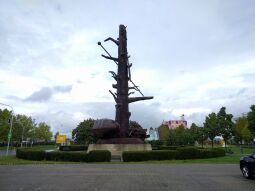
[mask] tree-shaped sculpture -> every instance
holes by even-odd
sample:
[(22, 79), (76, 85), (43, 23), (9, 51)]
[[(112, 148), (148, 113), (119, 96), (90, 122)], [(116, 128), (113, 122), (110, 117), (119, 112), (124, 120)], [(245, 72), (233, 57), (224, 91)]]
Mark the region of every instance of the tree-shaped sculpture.
[[(129, 61), (129, 57), (127, 49), (127, 40), (126, 27), (123, 25), (119, 25), (119, 38), (116, 40), (110, 37), (105, 40), (105, 42), (109, 40), (115, 43), (118, 47), (118, 57), (116, 58), (111, 56), (107, 50), (102, 46), (101, 42), (97, 42), (105, 51), (109, 56), (102, 55), (104, 58), (112, 60), (116, 63), (118, 68), (117, 70), (117, 74), (113, 71), (109, 71), (116, 82), (117, 83), (112, 85), (113, 88), (117, 89), (117, 93), (113, 93), (110, 89), (109, 91), (112, 95), (116, 103), (116, 113), (115, 120), (119, 126), (119, 132), (114, 137), (124, 138), (136, 136), (144, 139), (146, 135), (146, 130), (138, 129), (129, 130), (129, 119), (131, 115), (129, 111), (129, 103), (144, 100), (153, 99), (153, 97), (145, 97), (140, 90), (136, 84), (132, 81), (131, 76), (131, 71), (130, 69), (132, 65)], [(128, 97), (135, 92), (130, 92), (130, 90), (134, 90), (139, 92), (143, 96), (139, 97)], [(132, 85), (132, 87), (129, 87), (129, 81)], [(98, 122), (97, 124), (95, 129), (98, 129)], [(95, 130), (96, 133), (100, 130)], [(102, 128), (106, 128), (103, 126), (101, 125)], [(114, 136), (109, 136), (112, 137)]]

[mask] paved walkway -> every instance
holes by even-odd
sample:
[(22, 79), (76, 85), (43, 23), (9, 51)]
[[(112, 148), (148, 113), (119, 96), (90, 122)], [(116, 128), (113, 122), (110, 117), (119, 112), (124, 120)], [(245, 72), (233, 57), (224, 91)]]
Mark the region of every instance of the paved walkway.
[[(16, 155), (16, 151), (14, 150), (9, 150), (8, 153), (8, 155)], [(6, 154), (6, 150), (0, 150), (0, 156), (5, 156)]]
[(59, 165), (27, 165), (5, 166), (0, 166), (0, 190), (3, 191), (45, 191), (77, 191), (81, 190), (104, 191), (154, 191), (174, 190), (179, 191), (249, 191), (254, 191), (255, 187), (255, 179), (249, 180), (243, 178), (238, 165), (228, 164), (225, 165), (221, 164), (216, 165), (210, 164), (124, 164), (87, 164)]

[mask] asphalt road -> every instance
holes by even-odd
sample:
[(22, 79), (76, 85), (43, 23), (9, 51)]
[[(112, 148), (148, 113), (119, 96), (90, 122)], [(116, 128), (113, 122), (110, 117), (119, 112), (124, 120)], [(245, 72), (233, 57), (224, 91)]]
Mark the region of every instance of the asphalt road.
[(230, 164), (144, 164), (86, 164), (62, 165), (59, 164), (55, 165), (27, 165), (5, 166), (0, 166), (0, 190), (3, 191), (47, 191), (63, 191), (90, 190), (97, 191), (101, 190), (106, 191), (139, 191), (143, 190), (148, 191), (164, 190), (189, 191), (245, 191), (255, 191), (255, 179), (249, 180), (242, 177), (241, 172), (238, 165)]

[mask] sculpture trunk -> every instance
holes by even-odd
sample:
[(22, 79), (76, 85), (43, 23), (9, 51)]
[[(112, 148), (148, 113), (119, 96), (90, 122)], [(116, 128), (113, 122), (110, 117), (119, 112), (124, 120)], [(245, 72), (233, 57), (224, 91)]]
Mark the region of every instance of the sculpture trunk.
[(124, 25), (120, 25), (119, 28), (119, 36), (118, 57), (118, 63), (117, 84), (117, 94), (116, 115), (116, 119), (115, 119), (120, 125), (120, 137), (126, 137), (128, 132), (129, 126), (129, 121), (130, 115), (128, 103), (128, 89), (129, 91), (128, 84), (128, 69), (127, 65), (128, 65), (127, 41), (126, 28)]
[[(119, 38), (116, 40), (110, 37), (105, 40), (114, 42), (118, 47), (118, 57), (116, 58), (111, 56), (109, 52), (102, 46), (101, 42), (98, 42), (98, 45), (102, 47), (108, 56), (102, 55), (104, 58), (112, 60), (118, 65), (117, 74), (113, 71), (109, 71), (114, 79), (118, 82), (112, 85), (113, 88), (117, 89), (117, 92), (115, 93), (110, 90), (109, 91), (112, 95), (116, 103), (116, 112), (115, 121), (110, 120), (106, 119), (100, 120), (94, 123), (93, 130), (94, 134), (97, 138), (101, 138), (96, 142), (100, 143), (104, 143), (113, 144), (117, 143), (126, 144), (138, 144), (143, 143), (143, 140), (147, 137), (145, 129), (129, 129), (129, 119), (131, 114), (129, 111), (129, 103), (145, 100), (152, 99), (154, 98), (150, 96), (145, 97), (140, 90), (131, 79), (131, 69), (132, 64), (129, 64), (129, 58), (127, 50), (127, 40), (126, 27), (123, 25), (119, 25)], [(134, 90), (139, 92), (143, 97), (128, 97), (135, 92), (129, 92), (129, 90)], [(129, 81), (133, 86), (129, 88)]]

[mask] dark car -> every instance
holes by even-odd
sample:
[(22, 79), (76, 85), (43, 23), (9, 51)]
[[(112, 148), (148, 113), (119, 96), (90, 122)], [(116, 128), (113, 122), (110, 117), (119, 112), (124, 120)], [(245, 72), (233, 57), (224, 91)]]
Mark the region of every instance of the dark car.
[(247, 178), (251, 178), (255, 173), (255, 153), (252, 154), (247, 156), (245, 156), (240, 158), (240, 168), (242, 172), (244, 177)]

